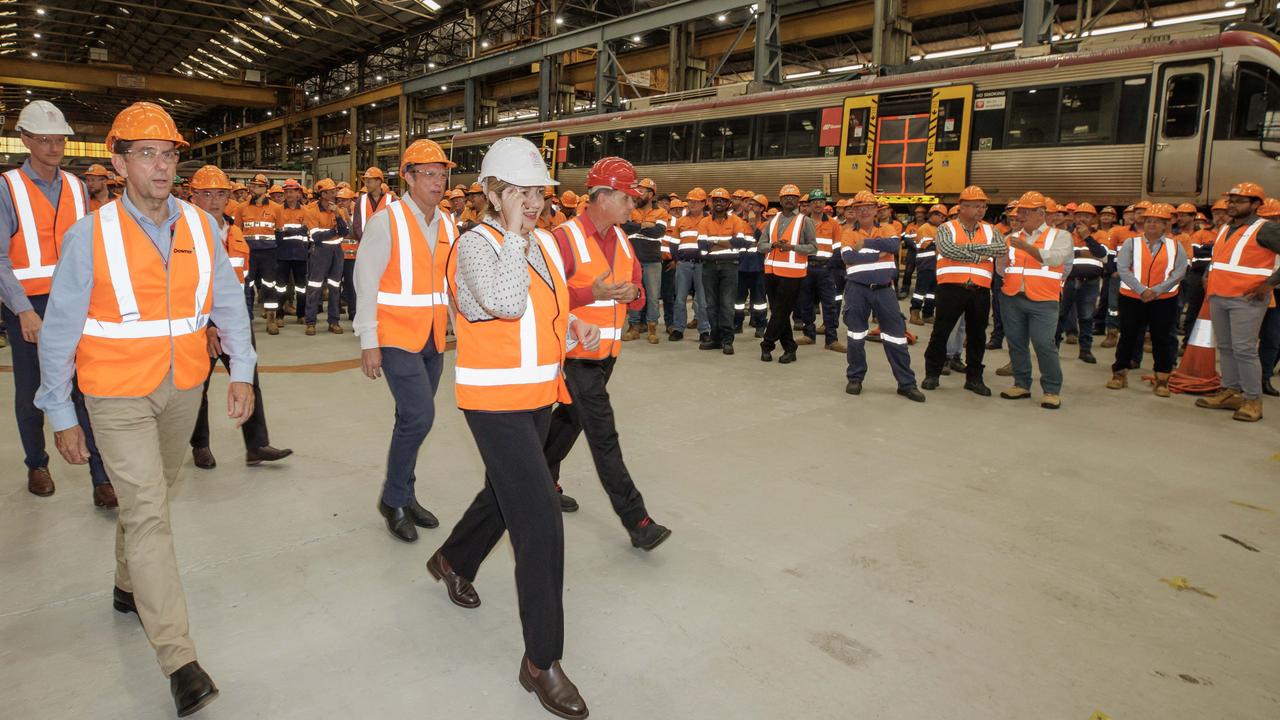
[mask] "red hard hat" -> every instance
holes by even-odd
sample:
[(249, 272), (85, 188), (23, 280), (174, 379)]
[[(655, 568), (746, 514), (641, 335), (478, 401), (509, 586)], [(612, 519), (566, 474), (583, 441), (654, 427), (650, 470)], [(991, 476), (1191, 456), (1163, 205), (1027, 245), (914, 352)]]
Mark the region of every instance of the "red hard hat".
[(634, 166), (624, 159), (617, 157), (605, 157), (595, 163), (588, 172), (587, 181), (588, 190), (600, 187), (621, 191), (633, 197), (639, 197), (641, 193), (637, 188), (637, 178)]

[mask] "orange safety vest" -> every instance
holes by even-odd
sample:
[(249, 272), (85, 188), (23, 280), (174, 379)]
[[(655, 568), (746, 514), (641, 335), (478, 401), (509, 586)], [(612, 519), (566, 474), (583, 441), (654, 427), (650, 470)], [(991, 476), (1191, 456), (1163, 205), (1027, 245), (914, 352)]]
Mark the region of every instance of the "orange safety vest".
[(1207, 296), (1238, 297), (1243, 295), (1272, 274), (1280, 264), (1280, 256), (1257, 243), (1256, 236), (1266, 220), (1258, 219), (1249, 225), (1240, 227), (1228, 237), (1229, 226), (1223, 227), (1213, 245), (1212, 262), (1206, 281), (1206, 292)]
[(226, 250), (230, 264), (240, 284), (244, 285), (248, 259), (250, 254), (250, 249), (244, 239), (240, 228), (232, 224), (228, 224), (225, 229), (224, 246)]
[(108, 194), (108, 199), (104, 201), (101, 201), (94, 197), (90, 196), (88, 204), (88, 212), (92, 212), (100, 208), (115, 199), (109, 192)]
[[(968, 282), (980, 287), (990, 288), (994, 269), (994, 261), (991, 257), (977, 263), (971, 263), (954, 260), (938, 254), (936, 266), (936, 278), (938, 284), (964, 284)], [(994, 241), (994, 230), (991, 225), (980, 221), (978, 231), (972, 239), (957, 220), (950, 220), (945, 224), (951, 228), (952, 241), (959, 245), (972, 244), (989, 244)]]
[(182, 218), (174, 225), (168, 262), (159, 256), (153, 242), (116, 200), (94, 213), (93, 251), (93, 280), (86, 322), (75, 354), (78, 383), (85, 394), (98, 397), (143, 397), (155, 390), (172, 370), (174, 385), (181, 390), (199, 387), (210, 373), (205, 333), (213, 303), (213, 229), (196, 206), (179, 200)]
[(234, 215), (236, 222), (242, 229), (247, 242), (274, 242), (278, 221), (283, 222), (283, 210), (281, 206), (269, 201), (259, 204), (250, 199), (236, 208)]
[[(1149, 288), (1168, 279), (1172, 274), (1176, 258), (1176, 241), (1166, 236), (1162, 240), (1162, 246), (1153, 255), (1147, 245), (1145, 236), (1133, 236), (1132, 240), (1134, 245), (1132, 273), (1143, 286)], [(1136, 299), (1140, 298), (1140, 294), (1125, 284), (1122, 278), (1119, 293), (1125, 296)], [(1180, 285), (1174, 285), (1170, 290), (1160, 295), (1157, 299), (1164, 299), (1174, 297), (1178, 294)]]
[[(612, 268), (595, 238), (586, 235), (580, 218), (576, 218), (561, 226), (568, 235), (576, 273), (567, 281), (570, 288), (590, 288), (596, 277), (611, 272), (611, 282), (630, 282), (636, 262), (630, 244), (622, 230), (616, 226), (610, 227), (615, 236), (615, 249)], [(575, 309), (575, 317), (600, 328), (600, 344), (594, 352), (580, 345), (568, 352), (568, 357), (579, 359), (601, 359), (618, 356), (620, 352), (622, 329), (627, 317), (626, 304), (611, 300), (597, 300), (589, 304)]]
[(937, 228), (929, 223), (925, 223), (916, 229), (916, 233), (917, 261), (924, 259), (933, 258), (937, 256), (936, 251), (933, 246), (936, 235)]
[[(765, 259), (765, 273), (788, 278), (804, 278), (808, 267), (807, 258), (793, 250), (784, 252), (776, 249), (771, 249)], [(804, 215), (797, 213), (794, 217), (789, 228), (787, 242), (793, 245), (799, 244), (801, 230), (803, 223)], [(767, 232), (771, 243), (775, 244), (779, 242), (779, 228), (782, 215), (778, 214), (769, 221)]]
[[(1002, 288), (1005, 295), (1013, 296), (1023, 292), (1030, 301), (1056, 301), (1060, 299), (1063, 282), (1063, 270), (1065, 265), (1048, 266), (1041, 263), (1028, 253), (1010, 245), (1008, 252), (1009, 264), (1005, 270)], [(1049, 226), (1031, 243), (1041, 250), (1049, 250), (1057, 240), (1056, 228)]]
[(65, 171), (59, 171), (62, 182), (57, 209), (53, 207), (38, 186), (20, 168), (3, 172), (18, 223), (10, 243), (9, 255), (15, 276), (28, 296), (46, 295), (50, 292), (52, 276), (58, 260), (63, 236), (67, 229), (86, 214), (82, 186), (79, 180)]
[[(519, 319), (495, 318), (472, 322), (459, 312), (455, 317), (456, 346), (455, 395), (459, 409), (492, 412), (510, 412), (536, 410), (558, 402), (565, 404), (572, 402), (562, 374), (568, 328), (569, 296), (564, 277), (564, 264), (554, 238), (544, 231), (534, 230), (534, 235), (551, 277), (551, 285), (528, 263), (529, 287), (525, 310)], [(497, 254), (501, 251), (503, 236), (491, 227), (480, 223), (474, 229), (486, 238)], [(447, 286), (456, 296), (457, 254), (449, 252), (446, 269)]]
[(435, 211), (437, 230), (434, 248), (430, 248), (418, 223), (400, 201), (387, 206), (391, 242), (389, 261), (380, 281), (377, 302), (378, 343), (383, 347), (396, 347), (412, 352), (421, 352), (430, 335), (438, 352), (444, 352), (448, 318), (448, 289), (444, 280), (449, 253), (457, 238), (457, 230), (449, 216), (437, 207)]
[(838, 251), (837, 245), (840, 245), (840, 241), (843, 235), (843, 229), (834, 220), (828, 219), (823, 221), (815, 221), (816, 229), (815, 235), (817, 248), (817, 252), (811, 257), (825, 261), (831, 258), (834, 252)]
[(395, 201), (395, 197), (385, 190), (379, 199), (377, 203), (371, 203), (367, 192), (360, 193), (357, 208), (360, 213), (362, 227), (367, 224), (370, 218), (379, 211), (385, 208)]

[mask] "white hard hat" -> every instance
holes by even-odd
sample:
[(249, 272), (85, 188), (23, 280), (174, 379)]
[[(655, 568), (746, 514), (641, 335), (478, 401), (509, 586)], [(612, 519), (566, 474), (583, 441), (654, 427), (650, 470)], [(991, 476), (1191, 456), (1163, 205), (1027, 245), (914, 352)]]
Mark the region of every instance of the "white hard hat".
[(500, 180), (519, 187), (554, 186), (559, 184), (549, 176), (548, 169), (538, 148), (527, 139), (512, 136), (501, 138), (492, 144), (482, 160), (480, 169), (479, 178), (482, 182), (490, 178)]
[(19, 130), (32, 134), (43, 135), (75, 135), (74, 131), (67, 123), (62, 112), (53, 104), (44, 100), (37, 100), (27, 103), (20, 113), (15, 127)]

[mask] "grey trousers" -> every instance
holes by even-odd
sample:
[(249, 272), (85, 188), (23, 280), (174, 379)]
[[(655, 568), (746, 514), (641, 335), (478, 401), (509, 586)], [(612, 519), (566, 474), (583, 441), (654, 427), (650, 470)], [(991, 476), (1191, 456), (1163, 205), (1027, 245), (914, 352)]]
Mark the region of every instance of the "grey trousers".
[(1244, 297), (1226, 297), (1214, 296), (1209, 298), (1211, 317), (1223, 387), (1240, 390), (1246, 399), (1257, 399), (1261, 397), (1262, 387), (1262, 371), (1258, 348), (1259, 333), (1268, 303), (1266, 298), (1259, 301)]
[(1022, 294), (1014, 296), (1002, 295), (1001, 308), (1005, 337), (1008, 342), (1015, 386), (1029, 390), (1032, 382), (1032, 370), (1030, 348), (1034, 348), (1041, 375), (1041, 386), (1044, 393), (1060, 395), (1063, 379), (1058, 347), (1054, 341), (1056, 331), (1059, 306), (1058, 301), (1032, 301)]

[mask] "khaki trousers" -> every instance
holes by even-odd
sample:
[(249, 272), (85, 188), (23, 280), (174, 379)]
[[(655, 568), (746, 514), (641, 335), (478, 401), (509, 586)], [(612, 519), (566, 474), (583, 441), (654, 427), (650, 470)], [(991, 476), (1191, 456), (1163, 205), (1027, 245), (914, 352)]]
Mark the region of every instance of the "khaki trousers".
[(166, 676), (198, 658), (189, 633), (187, 609), (176, 560), (169, 515), (168, 490), (180, 473), (201, 400), (201, 385), (188, 390), (177, 390), (170, 374), (150, 395), (136, 398), (107, 398), (86, 396), (86, 404), (104, 462), (115, 487), (119, 502), (116, 542), (116, 584), (121, 590), (132, 591), (143, 628), (156, 653), (158, 663)]

